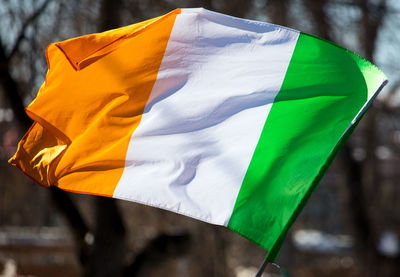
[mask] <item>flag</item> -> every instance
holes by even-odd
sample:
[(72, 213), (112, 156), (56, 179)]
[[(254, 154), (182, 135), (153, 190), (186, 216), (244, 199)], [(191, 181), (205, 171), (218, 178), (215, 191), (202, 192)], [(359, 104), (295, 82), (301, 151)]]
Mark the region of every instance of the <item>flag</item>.
[(46, 53), (49, 71), (36, 99), (25, 110), (35, 122), (19, 144), (17, 152), (10, 162), (43, 186), (56, 186), (67, 191), (114, 197), (161, 208), (214, 224), (223, 225), (265, 248), (270, 262), (275, 259), (288, 230), (302, 209), (335, 155), (386, 81), (385, 75), (375, 66), (356, 54), (328, 41), (285, 27), (237, 18), (199, 8), (175, 10), (161, 17), (102, 33), (84, 36), (48, 45)]

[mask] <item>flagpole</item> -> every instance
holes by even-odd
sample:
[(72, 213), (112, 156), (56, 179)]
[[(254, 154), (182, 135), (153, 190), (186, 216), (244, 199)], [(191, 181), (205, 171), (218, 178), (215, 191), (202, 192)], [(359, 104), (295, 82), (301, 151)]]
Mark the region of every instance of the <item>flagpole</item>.
[(254, 276), (257, 277), (261, 277), (263, 273), (269, 262), (267, 260), (267, 255), (266, 255), (263, 262), (258, 271), (256, 275)]

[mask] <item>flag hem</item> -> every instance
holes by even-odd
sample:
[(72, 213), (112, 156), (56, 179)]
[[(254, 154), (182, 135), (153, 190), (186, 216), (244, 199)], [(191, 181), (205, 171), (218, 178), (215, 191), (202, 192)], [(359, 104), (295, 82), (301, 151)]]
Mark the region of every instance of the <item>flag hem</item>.
[[(131, 33), (125, 34), (106, 44), (93, 51), (93, 52), (84, 57), (79, 60), (73, 59), (70, 55), (65, 52), (61, 45), (64, 41), (60, 42), (53, 43), (63, 54), (75, 70), (78, 71), (82, 69), (87, 66), (83, 63), (97, 56), (102, 57), (115, 49), (111, 49), (105, 53), (101, 53), (107, 48), (111, 46), (117, 42), (124, 39), (128, 39), (136, 36), (147, 30), (157, 24), (161, 22), (171, 15), (176, 14), (180, 14), (182, 9), (178, 8), (166, 14), (151, 22), (146, 25), (139, 28)], [(47, 56), (47, 48), (46, 50), (46, 58)], [(50, 65), (47, 66), (50, 68)], [(113, 31), (109, 30), (107, 31)], [(94, 33), (97, 34), (99, 33)]]

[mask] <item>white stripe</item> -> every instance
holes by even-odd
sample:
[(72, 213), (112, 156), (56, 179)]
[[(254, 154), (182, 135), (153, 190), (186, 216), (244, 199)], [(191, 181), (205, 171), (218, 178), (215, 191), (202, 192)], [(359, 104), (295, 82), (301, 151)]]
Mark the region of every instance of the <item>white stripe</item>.
[(272, 103), (280, 88), (298, 37), (298, 32), (270, 24), (240, 19), (201, 9), (183, 9), (181, 14), (177, 16), (159, 72), (140, 124), (131, 139), (126, 159), (126, 167), (115, 191), (114, 197), (151, 205), (183, 214), (208, 222), (221, 225), (227, 225), (238, 193)]

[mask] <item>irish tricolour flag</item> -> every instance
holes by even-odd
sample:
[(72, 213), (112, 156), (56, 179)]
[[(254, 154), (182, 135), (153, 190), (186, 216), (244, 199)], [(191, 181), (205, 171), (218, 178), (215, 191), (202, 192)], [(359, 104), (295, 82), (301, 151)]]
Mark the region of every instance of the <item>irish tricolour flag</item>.
[(64, 190), (119, 198), (165, 209), (214, 224), (223, 225), (262, 246), (268, 251), (268, 260), (274, 260), (287, 232), (340, 147), (386, 81), (385, 75), (376, 67), (356, 54), (327, 41), (287, 28), (266, 23), (235, 18), (203, 9), (178, 9), (161, 17), (107, 32), (80, 37), (49, 45), (47, 52), (49, 71), (36, 99), (25, 110), (35, 123), (21, 141), (17, 152), (10, 162), (43, 186), (57, 186)]

